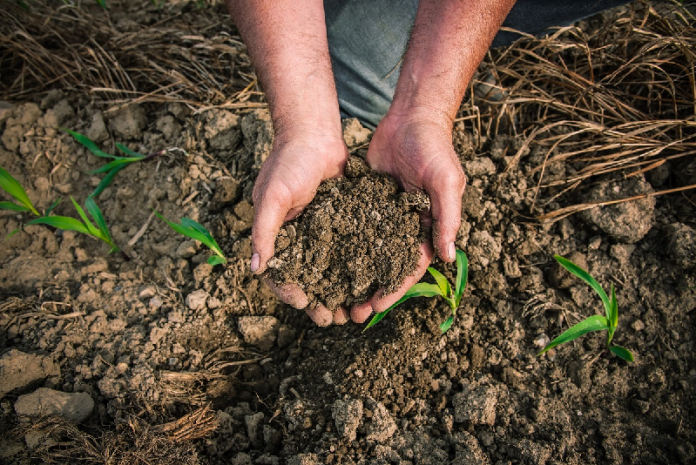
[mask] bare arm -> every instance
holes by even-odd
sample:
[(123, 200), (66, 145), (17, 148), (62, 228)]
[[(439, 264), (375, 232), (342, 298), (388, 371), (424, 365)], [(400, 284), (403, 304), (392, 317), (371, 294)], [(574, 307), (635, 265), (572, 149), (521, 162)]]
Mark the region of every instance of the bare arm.
[[(421, 0), (393, 101), (388, 113), (377, 128), (368, 151), (367, 160), (373, 168), (390, 173), (408, 190), (423, 189), (431, 198), (431, 220), (433, 224), (433, 244), (441, 259), (452, 262), (455, 258), (455, 240), (461, 221), (461, 199), (466, 179), (456, 153), (453, 148), (451, 135), (453, 122), (469, 82), (515, 0)], [(377, 296), (370, 301), (374, 311), (383, 311), (396, 301), (417, 280), (409, 279), (399, 291), (383, 298)]]

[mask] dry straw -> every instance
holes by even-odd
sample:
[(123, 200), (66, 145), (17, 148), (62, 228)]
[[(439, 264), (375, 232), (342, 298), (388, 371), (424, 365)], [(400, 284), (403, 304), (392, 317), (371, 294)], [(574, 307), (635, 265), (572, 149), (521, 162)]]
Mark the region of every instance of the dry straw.
[[(605, 16), (603, 24), (590, 23), (588, 27), (564, 27), (543, 38), (524, 38), (506, 49), (491, 51), (484, 65), (506, 91), (503, 100), (483, 101), (474, 95), (462, 109), (462, 121), (471, 120), (474, 127), (489, 136), (503, 130), (524, 140), (509, 162), (509, 171), (532, 149), (537, 156), (533, 167), (535, 214), (543, 221), (555, 221), (575, 212), (606, 203), (582, 204), (547, 213), (544, 208), (580, 186), (583, 181), (634, 176), (650, 171), (669, 161), (680, 163), (696, 155), (696, 21), (689, 11), (677, 3), (646, 4), (638, 2), (618, 13), (614, 11)], [(550, 178), (546, 175), (555, 166), (564, 165), (565, 176)], [(657, 194), (691, 189), (696, 186), (672, 186)], [(478, 108), (489, 108), (488, 114), (477, 117)]]

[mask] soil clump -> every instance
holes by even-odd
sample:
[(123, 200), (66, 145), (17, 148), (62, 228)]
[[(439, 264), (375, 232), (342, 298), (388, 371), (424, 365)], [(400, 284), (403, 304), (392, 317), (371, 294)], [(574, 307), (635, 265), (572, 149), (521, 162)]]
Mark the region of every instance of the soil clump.
[(419, 247), (426, 233), (420, 226), (419, 212), (430, 210), (430, 199), (421, 191), (403, 192), (391, 176), (373, 171), (359, 157), (351, 157), (347, 164), (345, 177), (324, 181), (320, 186), (314, 199), (300, 216), (282, 228), (276, 240), (276, 256), (269, 261), (270, 275), (277, 283), (297, 283), (308, 295), (312, 307), (321, 302), (332, 311), (342, 305), (347, 306), (364, 302), (381, 288), (387, 293), (395, 291), (416, 268), (420, 256)]

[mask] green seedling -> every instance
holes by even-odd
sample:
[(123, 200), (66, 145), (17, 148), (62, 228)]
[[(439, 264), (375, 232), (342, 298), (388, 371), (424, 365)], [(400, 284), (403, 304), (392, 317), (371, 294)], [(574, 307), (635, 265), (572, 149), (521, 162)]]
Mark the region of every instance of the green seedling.
[(29, 212), (38, 217), (41, 216), (29, 198), (25, 190), (19, 182), (4, 169), (0, 167), (0, 187), (13, 197), (17, 203), (5, 201), (0, 202), (0, 209), (10, 210), (20, 212)]
[(618, 325), (618, 305), (615, 290), (613, 283), (611, 285), (611, 300), (607, 295), (603, 289), (599, 284), (589, 273), (570, 261), (560, 256), (555, 255), (555, 259), (565, 268), (570, 272), (584, 281), (599, 295), (604, 305), (606, 316), (598, 315), (593, 315), (580, 322), (567, 330), (548, 344), (538, 355), (541, 355), (556, 346), (565, 343), (569, 342), (587, 333), (597, 331), (607, 331), (606, 348), (619, 357), (631, 363), (635, 359), (630, 351), (620, 346), (612, 344), (612, 340)]
[(208, 258), (207, 263), (214, 266), (220, 264), (226, 263), (227, 261), (220, 247), (207, 229), (197, 222), (189, 218), (185, 217), (181, 219), (181, 224), (174, 223), (168, 220), (158, 212), (154, 211), (157, 216), (168, 224), (173, 229), (177, 232), (185, 236), (201, 242), (216, 254)]
[(435, 280), (437, 284), (423, 283), (418, 283), (413, 286), (393, 305), (386, 310), (375, 315), (366, 327), (365, 331), (380, 321), (393, 309), (410, 298), (415, 297), (429, 297), (440, 296), (448, 303), (452, 314), (444, 322), (440, 324), (440, 329), (443, 334), (449, 330), (452, 324), (461, 300), (462, 295), (467, 284), (468, 276), (468, 262), (466, 254), (462, 251), (456, 249), (456, 257), (457, 275), (454, 290), (447, 279), (437, 270), (428, 266), (428, 270)]
[(100, 168), (89, 173), (94, 174), (107, 173), (95, 189), (90, 195), (90, 197), (97, 197), (104, 189), (110, 185), (117, 173), (129, 165), (133, 163), (150, 159), (163, 154), (167, 151), (164, 150), (146, 155), (141, 154), (133, 151), (122, 144), (116, 143), (116, 148), (127, 156), (120, 156), (108, 154), (99, 148), (96, 143), (86, 136), (77, 132), (67, 129), (61, 129), (70, 134), (74, 139), (85, 147), (96, 156), (113, 160)]
[(88, 197), (85, 203), (85, 207), (95, 222), (96, 226), (91, 222), (82, 208), (71, 196), (71, 200), (82, 220), (82, 222), (72, 217), (58, 216), (44, 216), (31, 221), (26, 225), (39, 224), (44, 224), (62, 230), (69, 230), (76, 231), (91, 236), (104, 242), (111, 247), (109, 253), (121, 250), (118, 247), (113, 241), (101, 211), (92, 197)]

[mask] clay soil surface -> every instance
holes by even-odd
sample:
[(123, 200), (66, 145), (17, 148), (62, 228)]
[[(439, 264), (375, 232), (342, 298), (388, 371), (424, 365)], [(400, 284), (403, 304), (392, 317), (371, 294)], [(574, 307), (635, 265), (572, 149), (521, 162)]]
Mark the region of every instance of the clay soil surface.
[[(271, 121), (243, 45), (222, 4), (114, 2), (107, 14), (95, 5), (29, 4), (34, 19), (12, 2), (2, 2), (1, 60), (0, 165), (16, 177), (41, 211), (62, 196), (56, 215), (77, 216), (68, 198), (84, 203), (103, 175), (89, 173), (105, 163), (56, 127), (85, 133), (111, 154), (117, 141), (141, 153), (164, 153), (123, 169), (97, 199), (116, 242), (130, 258), (108, 253), (108, 246), (77, 233), (31, 225), (0, 244), (0, 463), (249, 464), (687, 464), (696, 462), (696, 198), (692, 189), (658, 196), (651, 194), (696, 184), (696, 160), (693, 154), (693, 22), (687, 15), (654, 11), (639, 3), (588, 21), (556, 38), (558, 46), (528, 41), (488, 56), (476, 78), (483, 84), (468, 93), (452, 137), (468, 178), (457, 245), (470, 257), (470, 281), (452, 328), (442, 336), (438, 326), (450, 311), (441, 299), (411, 299), (366, 333), (358, 324), (317, 328), (305, 313), (281, 303), (250, 269), (253, 182), (273, 143)], [(637, 359), (630, 364), (603, 352), (604, 334), (591, 334), (537, 358), (540, 348), (564, 329), (603, 309), (591, 289), (556, 266), (553, 254), (562, 255), (587, 268), (606, 289), (615, 284), (621, 314), (615, 342), (630, 349)], [(210, 229), (228, 258), (226, 265), (209, 266), (205, 246), (177, 234), (151, 213), (153, 207), (172, 221), (188, 216)], [(580, 80), (599, 83), (584, 92), (554, 78), (522, 85), (530, 57), (545, 57)], [(671, 60), (683, 60), (670, 69), (672, 84), (632, 77), (643, 68), (623, 56), (651, 58), (650, 73)], [(586, 173), (588, 168), (646, 148), (645, 163), (627, 170)], [(537, 216), (575, 205), (631, 198), (635, 200), (585, 210), (556, 221), (539, 222)], [(345, 139), (355, 157), (364, 153), (370, 134), (354, 121), (345, 121)], [(29, 215), (5, 211), (0, 212), (0, 235), (4, 236), (30, 219)], [(584, 111), (582, 105), (605, 92), (625, 93), (600, 110)], [(503, 86), (508, 104), (484, 98), (491, 83)], [(70, 62), (86, 71), (74, 81), (67, 65), (49, 76), (48, 67)], [(433, 264), (452, 281), (457, 270), (436, 260)], [(680, 96), (654, 103), (681, 84)], [(83, 38), (96, 25), (111, 32)], [(13, 33), (23, 29), (32, 33), (35, 43)], [(614, 141), (618, 134), (628, 134), (633, 145)], [(583, 67), (591, 47), (594, 66)], [(130, 48), (136, 36), (147, 43)]]

